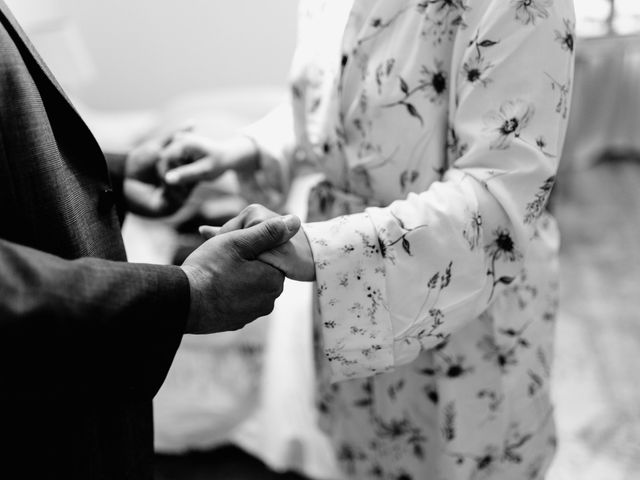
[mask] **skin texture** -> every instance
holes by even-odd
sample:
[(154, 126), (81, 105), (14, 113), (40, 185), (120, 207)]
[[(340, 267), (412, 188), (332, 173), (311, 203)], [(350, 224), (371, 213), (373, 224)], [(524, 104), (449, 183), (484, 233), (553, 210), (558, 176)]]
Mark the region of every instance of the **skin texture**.
[(285, 217), (273, 216), (264, 221), (242, 230), (236, 230), (218, 235), (208, 240), (185, 260), (182, 268), (189, 280), (191, 292), (191, 304), (186, 333), (202, 334), (239, 329), (251, 321), (272, 312), (275, 300), (282, 292), (284, 275), (281, 270), (259, 260), (260, 256), (287, 243), (300, 229), (300, 220), (293, 216)]
[[(189, 188), (201, 181), (213, 180), (228, 170), (248, 172), (259, 169), (259, 154), (253, 141), (243, 136), (237, 136), (225, 141), (217, 141), (188, 131), (175, 134), (161, 151), (156, 153), (159, 157), (158, 169), (164, 176), (166, 185), (177, 188)], [(260, 260), (280, 270), (289, 278), (300, 281), (315, 281), (315, 267), (312, 252), (305, 234), (302, 228), (290, 241), (259, 255)], [(273, 217), (278, 215), (261, 205), (249, 205), (239, 215), (220, 228), (203, 226), (200, 233), (206, 238), (211, 238), (220, 233), (225, 233), (254, 226)]]
[[(264, 252), (258, 256), (260, 260), (278, 269), (291, 279), (301, 281), (315, 281), (315, 266), (312, 252), (306, 235), (301, 228), (290, 240), (271, 250)], [(247, 207), (237, 216), (219, 228), (207, 226), (200, 227), (200, 233), (206, 238), (212, 238), (242, 229), (252, 228), (279, 216), (275, 213), (260, 205), (255, 204)]]
[[(275, 300), (282, 292), (284, 277), (283, 270), (257, 259), (262, 255), (271, 256), (268, 252), (273, 249), (292, 249), (284, 246), (299, 232), (300, 220), (293, 216), (284, 217), (260, 211), (261, 215), (247, 216), (230, 221), (235, 228), (227, 228), (224, 233), (205, 242), (187, 258), (181, 267), (189, 279), (190, 291), (190, 309), (185, 333), (202, 334), (240, 329), (249, 322), (272, 311)], [(150, 217), (170, 215), (183, 205), (197, 181), (214, 178), (228, 169), (233, 158), (238, 169), (242, 161), (248, 162), (254, 153), (254, 146), (248, 139), (240, 138), (226, 143), (217, 150), (217, 144), (188, 133), (187, 128), (162, 138), (152, 139), (132, 150), (126, 158), (124, 170), (124, 191), (129, 209), (135, 213)], [(166, 181), (167, 173), (174, 173), (180, 181), (172, 184)], [(229, 152), (227, 157), (219, 152)], [(207, 177), (202, 177), (205, 168)]]

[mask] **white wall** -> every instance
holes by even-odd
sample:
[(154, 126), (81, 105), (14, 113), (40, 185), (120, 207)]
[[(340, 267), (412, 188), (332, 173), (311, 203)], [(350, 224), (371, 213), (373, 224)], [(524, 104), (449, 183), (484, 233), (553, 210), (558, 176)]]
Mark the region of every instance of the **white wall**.
[(182, 92), (223, 87), (262, 85), (285, 85), (295, 40), (297, 0), (59, 0), (60, 6), (77, 25), (91, 55), (95, 69), (95, 76), (75, 93), (82, 100), (92, 107), (105, 109), (142, 108), (158, 106)]

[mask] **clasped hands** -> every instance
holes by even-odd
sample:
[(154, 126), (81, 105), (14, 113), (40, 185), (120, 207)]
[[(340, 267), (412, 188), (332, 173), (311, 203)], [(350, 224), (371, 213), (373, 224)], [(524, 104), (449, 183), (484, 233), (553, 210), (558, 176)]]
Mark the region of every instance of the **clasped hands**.
[[(190, 311), (186, 329), (187, 333), (209, 333), (241, 328), (250, 321), (271, 311), (275, 300), (280, 294), (285, 276), (295, 280), (310, 281), (315, 280), (315, 267), (310, 245), (297, 217), (288, 215), (283, 217), (260, 205), (251, 205), (221, 227), (202, 226), (199, 231), (207, 241), (187, 258), (181, 267), (189, 279), (191, 298)], [(148, 216), (161, 216), (171, 214), (181, 207), (197, 183), (216, 178), (228, 170), (251, 171), (259, 168), (258, 153), (254, 144), (249, 138), (239, 137), (223, 142), (218, 142), (188, 131), (180, 131), (168, 137), (151, 140), (131, 151), (126, 159), (124, 191), (130, 211)]]

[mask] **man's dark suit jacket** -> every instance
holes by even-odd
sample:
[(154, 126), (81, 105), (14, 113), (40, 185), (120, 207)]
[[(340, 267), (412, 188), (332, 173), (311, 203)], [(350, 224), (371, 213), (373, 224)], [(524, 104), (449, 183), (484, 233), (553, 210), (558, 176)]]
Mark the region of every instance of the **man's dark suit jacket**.
[(101, 149), (33, 49), (4, 4), (0, 0), (0, 478), (60, 479), (152, 478), (152, 421), (151, 400), (163, 381), (181, 339), (189, 303), (189, 282), (179, 267), (127, 264), (115, 204), (117, 199)]

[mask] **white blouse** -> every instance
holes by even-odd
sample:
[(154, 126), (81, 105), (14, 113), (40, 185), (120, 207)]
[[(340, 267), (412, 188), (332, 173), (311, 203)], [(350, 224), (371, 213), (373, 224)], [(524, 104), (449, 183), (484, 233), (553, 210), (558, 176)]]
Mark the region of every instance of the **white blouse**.
[(324, 374), (319, 407), (345, 473), (352, 478), (416, 479), (542, 479), (556, 446), (549, 389), (554, 323), (557, 307), (557, 229), (545, 206), (554, 183), (566, 127), (573, 72), (574, 22), (572, 0), (307, 0), (301, 5), (298, 47), (292, 69), (291, 102), (247, 131), (261, 147), (264, 168), (262, 184), (285, 192), (291, 175), (300, 164), (310, 164), (326, 178), (312, 190), (309, 201), (310, 222), (303, 227), (310, 241), (316, 266), (316, 319)]

